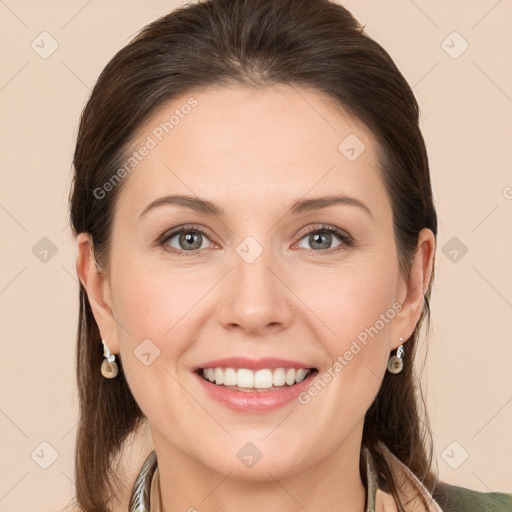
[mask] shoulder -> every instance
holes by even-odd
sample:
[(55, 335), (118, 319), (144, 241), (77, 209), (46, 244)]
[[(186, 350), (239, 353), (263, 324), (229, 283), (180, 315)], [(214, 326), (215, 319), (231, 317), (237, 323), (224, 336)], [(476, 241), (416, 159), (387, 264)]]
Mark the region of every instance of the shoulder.
[(473, 511), (498, 512), (512, 512), (512, 493), (502, 492), (482, 492), (467, 488), (454, 485), (438, 481), (433, 496), (438, 503), (444, 512), (469, 512)]

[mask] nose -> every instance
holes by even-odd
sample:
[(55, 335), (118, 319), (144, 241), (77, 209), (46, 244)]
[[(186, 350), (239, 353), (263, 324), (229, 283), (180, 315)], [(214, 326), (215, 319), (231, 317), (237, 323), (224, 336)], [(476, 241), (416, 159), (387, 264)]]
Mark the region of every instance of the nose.
[(256, 336), (262, 336), (288, 328), (292, 321), (293, 313), (292, 301), (294, 296), (286, 285), (287, 279), (286, 272), (272, 256), (272, 251), (264, 248), (249, 239), (246, 244), (242, 243), (233, 254), (233, 268), (223, 281), (222, 288), (219, 292), (220, 296), (220, 304), (217, 310), (219, 320), (226, 329), (233, 330)]

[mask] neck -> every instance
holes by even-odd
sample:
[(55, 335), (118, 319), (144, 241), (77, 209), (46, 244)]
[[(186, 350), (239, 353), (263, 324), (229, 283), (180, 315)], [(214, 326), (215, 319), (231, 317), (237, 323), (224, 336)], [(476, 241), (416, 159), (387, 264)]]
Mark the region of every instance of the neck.
[(266, 468), (258, 479), (243, 479), (234, 477), (231, 473), (223, 474), (199, 462), (170, 444), (153, 430), (152, 435), (157, 454), (160, 479), (161, 512), (173, 512), (177, 510), (208, 512), (259, 512), (263, 509), (267, 512), (282, 512), (282, 510), (301, 509), (310, 512), (365, 512), (366, 491), (359, 470), (361, 432), (354, 432), (335, 450), (317, 463), (305, 468), (288, 467), (280, 468)]

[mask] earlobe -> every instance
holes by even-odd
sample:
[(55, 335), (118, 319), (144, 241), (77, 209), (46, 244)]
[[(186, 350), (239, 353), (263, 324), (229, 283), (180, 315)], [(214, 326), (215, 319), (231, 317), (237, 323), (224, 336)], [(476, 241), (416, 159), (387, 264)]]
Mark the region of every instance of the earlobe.
[(106, 275), (95, 260), (92, 237), (87, 233), (79, 233), (77, 236), (77, 247), (76, 268), (77, 274), (87, 294), (91, 308), (102, 338), (108, 340), (108, 345), (112, 353), (115, 354), (119, 352), (119, 346), (115, 324), (113, 317), (110, 285)]
[(400, 344), (397, 340), (402, 337), (406, 340), (411, 336), (420, 318), (424, 305), (424, 298), (431, 278), (433, 266), (435, 250), (435, 237), (433, 233), (430, 229), (424, 228), (419, 232), (417, 247), (414, 260), (411, 269), (409, 281), (406, 288), (406, 297), (401, 301), (402, 308), (396, 319), (394, 326), (395, 332), (392, 349), (397, 348)]

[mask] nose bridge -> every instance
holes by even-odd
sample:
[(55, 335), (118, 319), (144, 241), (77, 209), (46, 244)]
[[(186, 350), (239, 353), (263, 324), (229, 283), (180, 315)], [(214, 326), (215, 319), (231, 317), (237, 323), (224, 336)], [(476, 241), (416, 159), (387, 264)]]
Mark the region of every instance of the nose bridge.
[(264, 299), (267, 304), (271, 297), (276, 294), (275, 285), (277, 283), (272, 282), (275, 278), (269, 268), (273, 265), (272, 261), (274, 260), (270, 243), (270, 237), (266, 236), (263, 240), (260, 235), (258, 240), (254, 235), (248, 235), (236, 247), (233, 256), (234, 274), (233, 272), (234, 288), (235, 294), (239, 295), (247, 295), (247, 298), (254, 297), (255, 300), (260, 302)]
[(276, 260), (271, 245), (271, 236), (261, 236), (259, 241), (256, 236), (248, 235), (235, 248), (233, 252), (233, 269), (228, 278), (227, 286), (223, 291), (221, 310), (221, 320), (226, 326), (236, 324), (248, 331), (256, 331), (269, 325), (284, 324), (289, 321), (291, 312), (286, 294), (286, 287), (276, 276)]

